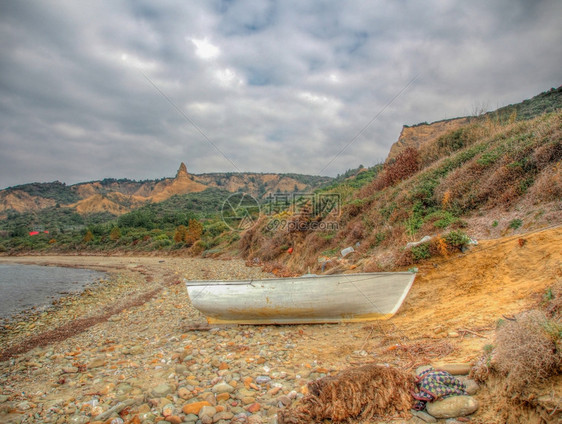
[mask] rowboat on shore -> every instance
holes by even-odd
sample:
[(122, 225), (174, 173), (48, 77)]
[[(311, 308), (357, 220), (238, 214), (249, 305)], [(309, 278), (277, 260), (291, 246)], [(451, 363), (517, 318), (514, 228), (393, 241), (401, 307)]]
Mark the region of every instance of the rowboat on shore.
[(189, 297), (193, 306), (205, 315), (209, 324), (291, 324), (357, 322), (390, 318), (397, 312), (407, 295), (413, 283), (416, 274), (412, 272), (395, 272), (391, 273), (367, 273), (332, 275), (316, 275), (308, 274), (300, 277), (237, 281), (185, 281)]

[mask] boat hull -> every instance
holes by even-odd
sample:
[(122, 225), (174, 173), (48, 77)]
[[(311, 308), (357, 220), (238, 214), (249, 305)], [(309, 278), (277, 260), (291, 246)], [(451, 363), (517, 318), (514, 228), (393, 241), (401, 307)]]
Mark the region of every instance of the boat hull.
[(290, 324), (356, 322), (391, 318), (397, 311), (409, 292), (416, 275), (407, 271), (398, 273), (369, 273), (270, 279), (255, 281), (186, 281), (187, 290), (193, 306), (204, 314), (210, 324)]

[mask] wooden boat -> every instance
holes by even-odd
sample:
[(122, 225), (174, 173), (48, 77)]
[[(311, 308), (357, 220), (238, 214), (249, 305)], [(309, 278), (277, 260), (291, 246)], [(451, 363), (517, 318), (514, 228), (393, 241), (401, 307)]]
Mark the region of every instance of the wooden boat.
[(268, 279), (249, 281), (185, 281), (189, 297), (193, 306), (204, 314), (210, 324), (290, 324), (355, 322), (390, 318), (397, 312), (412, 286), (415, 276), (414, 272), (395, 272), (393, 273), (367, 273), (332, 275), (306, 275), (301, 277)]

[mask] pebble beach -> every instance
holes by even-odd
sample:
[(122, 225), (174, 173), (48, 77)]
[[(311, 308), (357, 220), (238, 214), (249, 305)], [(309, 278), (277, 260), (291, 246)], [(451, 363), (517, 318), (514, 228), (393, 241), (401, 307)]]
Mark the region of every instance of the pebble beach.
[(323, 344), (334, 345), (330, 340), (348, 337), (360, 348), (365, 332), (355, 325), (359, 336), (353, 336), (346, 325), (290, 326), (238, 326), (208, 327), (203, 316), (190, 305), (182, 279), (231, 279), (273, 277), (257, 268), (245, 266), (242, 261), (166, 258), (64, 258), (58, 258), (58, 265), (84, 266), (109, 271), (113, 277), (78, 295), (62, 299), (48, 311), (19, 317), (1, 329), (2, 355), (0, 366), (0, 421), (8, 423), (44, 422), (49, 423), (220, 423), (275, 423), (277, 411), (302, 397), (308, 382), (335, 372), (354, 356), (333, 355), (328, 362), (319, 356)]

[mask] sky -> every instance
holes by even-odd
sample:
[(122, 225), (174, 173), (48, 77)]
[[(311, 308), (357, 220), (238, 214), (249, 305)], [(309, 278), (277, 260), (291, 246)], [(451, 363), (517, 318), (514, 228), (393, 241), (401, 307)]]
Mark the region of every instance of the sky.
[(61, 181), (70, 184), (106, 178), (154, 179), (173, 176), (183, 160), (191, 173), (224, 172), (289, 172), (333, 176), (360, 165), (371, 166), (384, 160), (403, 126), (468, 115), (483, 109), (491, 110), (520, 101), (562, 84), (562, 2), (558, 0), (435, 1), (278, 1), (70, 0), (0, 0), (0, 188), (33, 182)]

